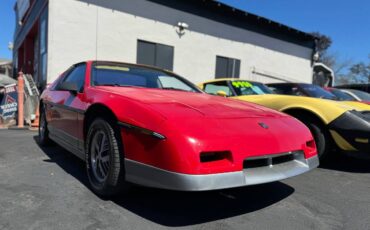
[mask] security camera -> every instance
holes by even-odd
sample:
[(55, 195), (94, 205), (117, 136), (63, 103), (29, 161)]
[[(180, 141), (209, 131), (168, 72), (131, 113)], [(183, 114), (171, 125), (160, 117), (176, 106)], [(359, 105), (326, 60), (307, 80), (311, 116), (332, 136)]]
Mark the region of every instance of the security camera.
[(189, 28), (189, 25), (187, 23), (183, 22), (178, 22), (178, 28), (179, 26), (180, 30), (184, 30)]
[(318, 52), (317, 52), (313, 55), (313, 59), (315, 62), (319, 61), (320, 57), (320, 53)]
[(13, 50), (14, 46), (12, 42), (9, 42), (8, 44), (8, 48), (9, 50)]

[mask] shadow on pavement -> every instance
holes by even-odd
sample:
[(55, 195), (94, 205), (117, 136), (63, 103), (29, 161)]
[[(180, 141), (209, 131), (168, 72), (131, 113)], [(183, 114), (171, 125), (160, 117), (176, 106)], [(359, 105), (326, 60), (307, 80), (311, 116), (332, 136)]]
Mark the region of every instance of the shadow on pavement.
[(43, 161), (45, 162), (52, 163), (54, 163), (61, 167), (65, 172), (71, 175), (77, 179), (84, 185), (88, 188), (89, 188), (89, 183), (85, 170), (85, 165), (83, 161), (76, 156), (64, 149), (56, 145), (57, 144), (46, 147), (43, 147), (39, 145), (38, 144), (38, 136), (34, 136), (34, 140), (42, 151), (44, 151), (42, 152), (50, 158)]
[[(135, 186), (120, 197), (112, 200), (116, 204), (136, 214), (141, 217), (161, 225), (174, 227), (194, 225), (241, 215), (262, 209), (274, 204), (288, 197), (295, 191), (292, 187), (280, 182), (219, 191), (199, 192), (180, 192)], [(45, 148), (40, 147), (43, 152), (50, 158), (46, 162), (54, 163), (61, 167), (64, 171), (74, 177), (87, 187), (89, 188), (88, 181), (84, 168), (84, 163), (79, 159), (60, 147), (55, 146)], [(37, 141), (37, 135), (33, 138)]]
[[(370, 173), (370, 159), (357, 158), (353, 156), (349, 156), (345, 154), (337, 152), (330, 156), (330, 158), (320, 165), (320, 168), (334, 170), (346, 172), (357, 173)], [(351, 154), (355, 154), (357, 153), (353, 153)]]
[(295, 191), (292, 187), (280, 182), (270, 183), (270, 184), (218, 191), (200, 192), (175, 192), (173, 191), (136, 187), (131, 190), (127, 196), (114, 200), (115, 203), (132, 212), (140, 216), (158, 224), (171, 227), (179, 227), (205, 223), (241, 215), (257, 211), (272, 205), (288, 197)]

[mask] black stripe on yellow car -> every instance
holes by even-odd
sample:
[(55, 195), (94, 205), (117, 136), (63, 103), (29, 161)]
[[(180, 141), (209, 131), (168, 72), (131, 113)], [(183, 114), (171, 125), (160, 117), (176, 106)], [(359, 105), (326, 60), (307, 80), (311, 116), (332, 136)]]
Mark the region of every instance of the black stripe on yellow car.
[(368, 115), (360, 112), (354, 111), (348, 111), (339, 117), (329, 124), (329, 128), (333, 138), (339, 147), (343, 150), (349, 151), (353, 151), (357, 150), (363, 152), (370, 153), (369, 138), (370, 140), (370, 123), (368, 120)]

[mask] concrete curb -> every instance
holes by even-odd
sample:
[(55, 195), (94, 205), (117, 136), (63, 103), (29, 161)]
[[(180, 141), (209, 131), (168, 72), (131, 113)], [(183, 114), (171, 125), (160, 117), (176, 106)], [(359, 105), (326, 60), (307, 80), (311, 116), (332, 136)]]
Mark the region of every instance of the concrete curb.
[(28, 127), (19, 128), (15, 126), (16, 127), (0, 127), (0, 131), (4, 130), (8, 130), (23, 131), (36, 131), (34, 132), (38, 131), (38, 128)]

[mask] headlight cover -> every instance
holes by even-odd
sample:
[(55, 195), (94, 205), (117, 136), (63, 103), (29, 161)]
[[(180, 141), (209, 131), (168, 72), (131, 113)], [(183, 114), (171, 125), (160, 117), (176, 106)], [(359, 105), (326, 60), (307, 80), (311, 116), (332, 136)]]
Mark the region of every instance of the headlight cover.
[(370, 111), (361, 111), (351, 110), (353, 111), (349, 111), (353, 114), (359, 117), (368, 122), (370, 122)]

